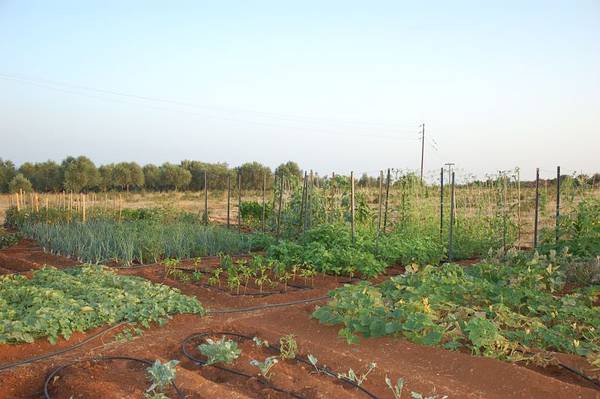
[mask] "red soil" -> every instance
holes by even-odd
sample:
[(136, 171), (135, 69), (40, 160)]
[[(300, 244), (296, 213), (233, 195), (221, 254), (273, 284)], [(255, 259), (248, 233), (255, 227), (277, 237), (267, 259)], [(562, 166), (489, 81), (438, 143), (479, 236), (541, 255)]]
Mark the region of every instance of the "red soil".
[[(592, 384), (559, 368), (534, 369), (486, 358), (411, 343), (401, 338), (378, 338), (362, 339), (359, 345), (349, 345), (337, 335), (338, 326), (324, 326), (309, 316), (320, 302), (229, 314), (213, 314), (209, 316), (178, 315), (163, 327), (156, 326), (145, 331), (144, 335), (131, 341), (114, 340), (117, 329), (73, 351), (28, 365), (0, 372), (0, 398), (42, 398), (44, 379), (50, 370), (71, 360), (110, 355), (130, 356), (153, 360), (179, 359), (177, 383), (190, 398), (277, 398), (284, 397), (260, 384), (257, 378), (247, 379), (209, 367), (199, 368), (181, 353), (181, 342), (194, 333), (225, 331), (260, 337), (274, 343), (283, 335), (295, 334), (301, 355), (313, 354), (322, 363), (339, 372), (364, 370), (371, 361), (378, 364), (363, 386), (380, 398), (393, 397), (383, 382), (387, 374), (395, 381), (400, 376), (407, 380), (403, 397), (410, 397), (410, 390), (430, 394), (446, 395), (450, 398), (581, 398), (600, 399), (600, 393)], [(99, 365), (76, 366), (63, 373), (55, 392), (65, 398), (72, 394), (74, 398), (142, 398), (142, 389), (148, 386), (138, 366)], [(256, 305), (279, 303), (319, 297), (348, 279), (325, 276), (315, 277), (313, 288), (261, 297), (231, 295), (223, 291), (165, 278), (163, 266), (154, 265), (148, 267), (118, 270), (122, 274), (143, 276), (153, 281), (180, 288), (184, 293), (197, 296), (207, 309), (243, 308)], [(310, 367), (286, 360), (273, 368), (271, 380), (274, 386), (292, 391), (306, 398), (366, 398), (364, 394), (344, 386), (327, 376), (311, 374)], [(0, 345), (0, 365), (75, 344), (96, 331), (76, 335), (67, 342), (61, 340), (54, 346), (40, 339), (32, 344)], [(255, 348), (250, 343), (240, 343), (244, 353), (231, 367), (244, 372), (257, 374), (248, 363), (251, 356), (262, 361), (269, 353)], [(0, 255), (29, 260), (36, 256), (47, 256), (35, 252), (29, 242), (0, 252)], [(563, 362), (593, 374), (584, 359), (574, 356), (560, 355)], [(47, 263), (61, 267), (74, 263), (65, 258), (49, 257)], [(216, 264), (216, 259), (209, 259), (200, 266), (209, 267)]]

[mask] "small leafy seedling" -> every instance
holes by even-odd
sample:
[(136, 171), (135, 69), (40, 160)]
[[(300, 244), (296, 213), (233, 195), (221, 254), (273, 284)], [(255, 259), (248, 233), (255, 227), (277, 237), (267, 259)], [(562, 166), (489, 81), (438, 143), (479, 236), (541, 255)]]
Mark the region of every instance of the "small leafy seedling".
[(209, 338), (206, 341), (208, 342), (198, 346), (199, 351), (208, 358), (206, 364), (209, 365), (219, 363), (231, 364), (236, 359), (240, 356), (241, 352), (237, 345), (237, 342), (227, 339), (223, 336), (221, 340), (215, 341)]
[(289, 334), (280, 338), (280, 351), (282, 359), (295, 359), (298, 349), (297, 343), (293, 334)]
[(278, 362), (277, 356), (270, 356), (272, 357), (268, 357), (262, 362), (252, 359), (250, 362), (251, 365), (256, 367), (260, 370), (260, 374), (267, 379), (269, 379), (269, 374), (273, 366), (275, 366)]
[(157, 390), (162, 390), (166, 387), (173, 382), (176, 376), (176, 367), (179, 361), (175, 360), (171, 360), (163, 364), (160, 360), (156, 360), (152, 366), (147, 368), (148, 378), (152, 385), (148, 388), (146, 392), (150, 392), (155, 395), (158, 393)]
[(405, 383), (404, 379), (400, 378), (399, 377), (395, 385), (392, 385), (392, 382), (390, 378), (386, 375), (385, 380), (386, 384), (392, 392), (395, 399), (401, 399), (401, 397), (403, 389)]
[(309, 353), (307, 357), (310, 363), (315, 369), (318, 374), (320, 371), (318, 367), (317, 366), (318, 360), (314, 355), (310, 354)]
[(268, 341), (255, 336), (254, 338), (253, 336), (253, 341), (257, 347), (269, 347), (269, 345)]
[(349, 373), (343, 374), (345, 373), (339, 373), (338, 378), (347, 380), (351, 381), (355, 383), (359, 386), (366, 380), (368, 376), (376, 367), (376, 363), (372, 361), (369, 365), (367, 369), (364, 373), (358, 376), (351, 367), (348, 372)]
[(448, 397), (447, 395), (440, 397), (438, 395), (428, 396), (424, 396), (423, 394), (416, 392), (412, 391), (414, 392), (411, 392), (411, 398), (416, 399), (447, 399)]

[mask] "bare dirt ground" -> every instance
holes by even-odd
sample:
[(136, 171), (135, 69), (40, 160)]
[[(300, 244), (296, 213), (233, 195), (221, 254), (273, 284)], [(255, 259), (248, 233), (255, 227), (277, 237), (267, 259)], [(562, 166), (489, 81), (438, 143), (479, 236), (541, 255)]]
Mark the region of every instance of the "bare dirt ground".
[[(121, 274), (142, 276), (156, 282), (180, 288), (186, 294), (196, 296), (207, 309), (216, 311), (206, 316), (178, 315), (162, 327), (154, 326), (129, 342), (115, 337), (124, 327), (112, 330), (72, 351), (27, 365), (0, 371), (0, 398), (43, 398), (44, 379), (51, 370), (70, 361), (97, 356), (130, 356), (153, 361), (179, 360), (177, 383), (187, 398), (284, 398), (295, 397), (275, 391), (272, 387), (283, 389), (303, 398), (369, 398), (365, 394), (323, 374), (314, 373), (309, 366), (292, 361), (283, 361), (273, 368), (269, 387), (256, 378), (243, 377), (210, 367), (200, 367), (185, 357), (181, 348), (183, 340), (196, 333), (233, 332), (262, 338), (276, 344), (280, 337), (291, 333), (295, 335), (301, 355), (314, 354), (321, 364), (340, 372), (364, 370), (370, 362), (377, 362), (377, 367), (362, 386), (379, 398), (393, 398), (391, 392), (386, 388), (384, 380), (387, 374), (395, 381), (399, 376), (407, 380), (403, 398), (410, 397), (411, 390), (429, 394), (447, 395), (451, 398), (581, 398), (600, 399), (600, 392), (592, 384), (560, 368), (536, 369), (457, 352), (414, 344), (399, 338), (378, 338), (362, 339), (359, 345), (350, 345), (337, 335), (338, 327), (324, 326), (310, 317), (316, 306), (325, 303), (324, 299), (280, 307), (260, 308), (261, 305), (272, 305), (320, 298), (349, 279), (326, 276), (317, 277), (308, 289), (299, 289), (267, 296), (233, 295), (220, 289), (201, 286), (166, 278), (164, 268), (158, 264), (145, 267), (117, 270)], [(94, 364), (85, 363), (73, 366), (58, 375), (50, 384), (50, 393), (57, 398), (134, 398), (142, 398), (144, 389), (149, 385), (144, 379), (143, 366), (128, 361), (111, 361)], [(32, 242), (24, 241), (16, 246), (0, 251), (0, 266), (7, 272), (38, 268), (44, 263), (59, 267), (72, 266), (74, 261), (45, 254)], [(42, 338), (31, 344), (0, 345), (0, 368), (5, 364), (70, 347), (102, 331), (105, 327), (83, 333), (76, 334), (68, 341), (61, 340), (54, 346)], [(239, 342), (244, 355), (229, 367), (250, 374), (258, 374), (248, 363), (251, 358), (262, 360), (271, 354), (246, 342)], [(576, 368), (586, 369), (586, 362), (578, 357), (563, 355), (560, 359)], [(206, 258), (199, 267), (210, 268), (216, 264), (216, 258)], [(194, 352), (197, 341), (188, 348)], [(234, 309), (257, 308), (239, 312)]]

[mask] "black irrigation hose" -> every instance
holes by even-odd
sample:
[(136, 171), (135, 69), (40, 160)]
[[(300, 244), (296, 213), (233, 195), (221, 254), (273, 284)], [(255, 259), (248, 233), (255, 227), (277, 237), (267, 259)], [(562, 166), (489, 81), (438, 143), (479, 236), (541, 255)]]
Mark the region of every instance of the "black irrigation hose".
[[(187, 347), (193, 339), (202, 338), (209, 336), (224, 335), (240, 338), (252, 341), (254, 338), (243, 334), (228, 332), (205, 332), (191, 335), (183, 341), (181, 346), (183, 354), (191, 361), (201, 366), (208, 366), (205, 360), (196, 357), (189, 353)], [(311, 363), (307, 360), (297, 355), (294, 360), (307, 365), (312, 368), (316, 368), (319, 372), (323, 372), (324, 374), (337, 379), (357, 389), (372, 399), (379, 399), (379, 398), (353, 381), (343, 377), (339, 377), (338, 374), (329, 368), (316, 366)], [(244, 377), (251, 378), (255, 376), (232, 369), (213, 364), (209, 366)], [(303, 399), (305, 398), (292, 392), (281, 389), (273, 386), (267, 381), (259, 379), (259, 381), (270, 388), (279, 392), (286, 393), (298, 399)], [(274, 345), (270, 345), (265, 348), (280, 353), (280, 347)]]
[[(71, 361), (73, 362), (66, 363), (54, 369), (47, 377), (44, 383), (44, 391), (45, 399), (53, 399), (49, 392), (49, 384), (58, 373), (71, 366), (82, 363), (88, 362), (92, 362), (96, 363), (105, 361), (122, 360), (139, 362), (148, 366), (152, 366), (153, 362), (143, 359), (124, 356), (108, 356), (104, 357), (95, 357), (86, 359)], [(177, 394), (180, 399), (185, 399), (185, 396), (178, 386), (172, 381), (171, 384), (175, 390)]]
[(19, 366), (28, 364), (63, 354), (81, 347), (87, 343), (105, 334), (126, 324), (130, 324), (127, 322), (122, 322), (107, 328), (91, 336), (72, 346), (64, 348), (60, 350), (53, 352), (41, 355), (36, 356), (26, 359), (18, 361), (11, 363), (0, 365), (0, 371), (2, 371), (18, 367)]
[(600, 380), (596, 379), (585, 374), (584, 374), (578, 370), (571, 367), (562, 363), (563, 362), (559, 362), (559, 366), (564, 369), (570, 372), (575, 374), (580, 377), (584, 379), (598, 387), (600, 387)]
[(271, 304), (258, 305), (244, 308), (239, 308), (223, 309), (207, 310), (207, 314), (222, 314), (241, 313), (260, 310), (274, 308), (285, 307), (294, 305), (303, 304), (324, 300), (330, 297), (326, 295), (320, 297), (294, 301), (281, 303)]

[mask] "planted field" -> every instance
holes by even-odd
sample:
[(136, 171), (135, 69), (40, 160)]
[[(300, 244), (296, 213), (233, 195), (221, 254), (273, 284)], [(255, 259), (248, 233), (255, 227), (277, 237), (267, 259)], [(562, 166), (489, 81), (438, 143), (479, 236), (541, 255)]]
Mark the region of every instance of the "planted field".
[[(428, 216), (435, 204), (425, 190), (401, 197), (393, 216), (375, 207), (357, 205), (354, 222), (344, 206), (347, 196), (340, 186), (316, 188), (288, 187), (278, 216), (277, 201), (262, 218), (262, 206), (247, 206), (240, 226), (221, 224), (181, 210), (148, 208), (118, 211), (102, 208), (10, 208), (6, 223), (15, 237), (24, 236), (31, 240), (0, 250), (1, 291), (0, 366), (6, 397), (94, 397), (98, 391), (116, 397), (179, 398), (229, 397), (242, 398), (507, 398), (548, 398), (598, 398), (600, 269), (598, 241), (600, 232), (598, 200), (587, 194), (576, 199), (561, 213), (558, 242), (555, 225), (540, 225), (537, 252), (518, 249), (518, 224), (497, 205), (459, 216), (450, 230), (450, 219)], [(78, 260), (97, 264), (71, 268)]]

